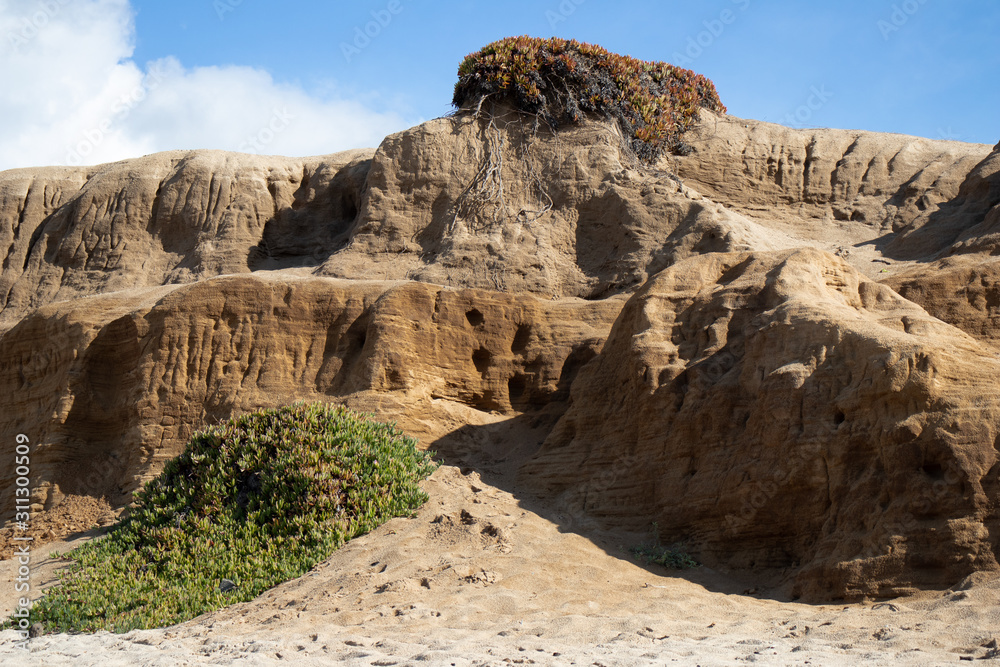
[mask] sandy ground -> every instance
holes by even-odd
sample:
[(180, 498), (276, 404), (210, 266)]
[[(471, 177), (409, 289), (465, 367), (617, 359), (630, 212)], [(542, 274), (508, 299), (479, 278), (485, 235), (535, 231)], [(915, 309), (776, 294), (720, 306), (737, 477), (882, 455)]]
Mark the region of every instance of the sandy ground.
[[(0, 664), (103, 665), (265, 664), (430, 665), (728, 665), (746, 663), (769, 665), (940, 665), (1000, 655), (1000, 576), (977, 575), (954, 589), (890, 602), (844, 605), (810, 605), (769, 598), (766, 591), (747, 595), (749, 582), (703, 568), (678, 573), (638, 563), (626, 549), (644, 536), (599, 533), (565, 520), (482, 479), (477, 472), (444, 465), (424, 484), (432, 498), (413, 519), (396, 519), (344, 547), (305, 576), (272, 589), (252, 602), (235, 605), (170, 628), (117, 635), (48, 635), (30, 640), (28, 654), (18, 648), (13, 631), (0, 634)], [(37, 578), (51, 580), (56, 561), (40, 563)], [(7, 590), (12, 570), (0, 569)], [(50, 543), (45, 549), (66, 548), (62, 543)], [(580, 532), (565, 532), (567, 522)]]

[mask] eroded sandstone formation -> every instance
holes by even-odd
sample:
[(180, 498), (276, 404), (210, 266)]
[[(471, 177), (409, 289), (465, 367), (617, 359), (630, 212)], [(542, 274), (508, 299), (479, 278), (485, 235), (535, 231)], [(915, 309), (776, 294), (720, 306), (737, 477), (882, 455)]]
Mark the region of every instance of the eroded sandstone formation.
[[(464, 112), (387, 137), (379, 148), (305, 159), (248, 156), (211, 151), (172, 152), (95, 167), (0, 172), (0, 388), (0, 455), (9, 454), (17, 432), (31, 435), (34, 509), (54, 508), (65, 494), (105, 497), (118, 507), (203, 425), (246, 409), (312, 399), (347, 401), (412, 429), (428, 447), (461, 437), (508, 452), (520, 482), (571, 518), (642, 530), (655, 520), (665, 538), (685, 540), (707, 564), (785, 573), (796, 594), (817, 598), (894, 594), (918, 586), (948, 586), (972, 571), (996, 569), (1000, 550), (996, 325), (1000, 300), (993, 257), (1000, 191), (1000, 147), (836, 130), (798, 130), (707, 113), (685, 139), (695, 150), (644, 169), (630, 156), (616, 128), (592, 121), (554, 134), (511, 112), (477, 120)], [(2, 470), (0, 507), (12, 507), (12, 471)], [(522, 417), (545, 443), (524, 439)], [(476, 430), (506, 420), (511, 429)]]
[[(11, 389), (0, 396), (0, 433), (27, 433), (38, 444), (32, 456), (32, 473), (37, 476), (36, 509), (53, 506), (64, 494), (105, 496), (118, 505), (181, 450), (194, 431), (239, 412), (303, 400), (323, 400), (365, 392), (384, 394), (405, 405), (443, 398), (487, 411), (526, 410), (565, 396), (579, 367), (595, 355), (623, 302), (619, 300), (555, 302), (479, 290), (456, 290), (418, 282), (345, 281), (265, 272), (247, 276), (222, 276), (188, 285), (89, 297), (53, 304), (35, 311), (3, 336), (0, 384)], [(13, 470), (5, 467), (0, 478), (0, 504), (12, 506)]]
[(849, 597), (896, 594), (911, 586), (946, 586), (975, 570), (998, 568), (1000, 465), (995, 443), (1000, 431), (1000, 404), (995, 395), (1000, 369), (996, 353), (879, 284), (868, 281), (838, 258), (811, 249), (781, 252), (711, 254), (681, 262), (651, 279), (625, 306), (600, 356), (582, 370), (572, 389), (572, 404), (538, 453), (523, 469), (521, 477), (547, 495), (560, 496), (567, 509), (638, 529), (656, 521), (665, 539), (684, 541), (714, 563), (734, 568), (797, 569), (796, 594)]
[(951, 244), (938, 253), (944, 258), (916, 265), (884, 281), (903, 296), (922, 306), (935, 316), (981, 339), (995, 341), (1000, 335), (997, 325), (1000, 320), (1000, 265), (996, 257), (1000, 247), (1000, 143), (971, 173), (962, 184), (959, 194), (934, 216), (928, 216), (925, 223), (929, 232), (940, 226), (957, 235)]
[[(672, 168), (691, 186), (712, 199), (749, 216), (771, 221), (802, 239), (821, 238), (835, 229), (849, 242), (880, 239), (885, 255), (893, 259), (920, 259), (937, 252), (954, 242), (963, 222), (952, 215), (956, 197), (963, 197), (977, 187), (969, 184), (991, 159), (989, 146), (907, 136), (843, 130), (797, 130), (774, 124), (750, 121), (703, 111), (701, 124), (685, 138), (695, 150), (689, 156), (664, 159), (664, 165)], [(933, 233), (913, 236), (932, 221)]]
[(465, 117), (437, 119), (387, 138), (375, 154), (351, 243), (324, 263), (322, 274), (351, 278), (368, 271), (387, 279), (410, 279), (504, 291), (598, 298), (630, 290), (678, 259), (702, 252), (780, 247), (793, 243), (695, 193), (667, 173), (641, 169), (622, 147), (622, 139), (609, 125), (594, 122), (554, 135), (545, 128), (535, 128), (512, 111), (492, 124)]
[(0, 246), (6, 249), (0, 281), (0, 328), (8, 328), (29, 310), (56, 300), (138, 287), (190, 282), (221, 274), (282, 267), (308, 260), (319, 261), (345, 242), (345, 230), (352, 224), (372, 151), (359, 150), (308, 160), (269, 158), (213, 151), (175, 151), (94, 167), (11, 170), (0, 174)]

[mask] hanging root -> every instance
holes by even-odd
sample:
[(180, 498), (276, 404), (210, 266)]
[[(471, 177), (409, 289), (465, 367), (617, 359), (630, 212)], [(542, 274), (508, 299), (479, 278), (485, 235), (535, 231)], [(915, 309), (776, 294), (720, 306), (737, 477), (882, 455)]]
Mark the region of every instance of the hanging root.
[(552, 209), (553, 201), (544, 187), (541, 178), (532, 164), (528, 164), (527, 169), (528, 174), (539, 196), (546, 200), (540, 209), (521, 209), (518, 214), (519, 221), (524, 222), (532, 222), (538, 219), (547, 212)]
[(521, 222), (533, 222), (552, 209), (553, 201), (547, 192), (540, 176), (528, 156), (528, 149), (537, 132), (539, 115), (535, 113), (530, 142), (519, 147), (515, 169), (518, 164), (523, 164), (528, 187), (536, 192), (541, 204), (537, 209), (522, 208), (513, 217), (508, 210), (507, 194), (503, 174), (504, 167), (505, 133), (511, 125), (523, 126), (525, 113), (517, 113), (514, 120), (505, 122), (501, 120), (502, 128), (497, 125), (498, 117), (493, 107), (487, 112), (482, 111), (482, 98), (471, 115), (473, 122), (488, 121), (481, 128), (483, 152), (478, 169), (472, 180), (457, 199), (451, 224), (453, 230), (460, 217), (468, 221), (474, 231), (494, 229), (512, 217)]
[[(478, 170), (473, 179), (458, 198), (452, 223), (453, 229), (459, 217), (472, 221), (488, 218), (488, 222), (479, 224), (480, 228), (491, 227), (502, 223), (505, 216), (504, 186), (502, 174), (504, 139), (496, 125), (494, 116), (490, 113), (489, 122), (483, 130), (484, 153)], [(479, 119), (479, 108), (473, 118)]]

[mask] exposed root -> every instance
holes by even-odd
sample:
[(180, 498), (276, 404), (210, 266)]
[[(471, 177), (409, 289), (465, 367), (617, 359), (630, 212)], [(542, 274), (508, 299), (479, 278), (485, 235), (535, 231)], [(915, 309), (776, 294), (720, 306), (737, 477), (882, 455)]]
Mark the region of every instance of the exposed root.
[[(554, 203), (530, 150), (540, 129), (550, 132), (558, 143), (559, 133), (547, 123), (543, 112), (529, 113), (491, 102), (484, 106), (485, 96), (459, 116), (464, 121), (478, 123), (482, 148), (481, 154), (474, 143), (470, 148), (470, 155), (479, 162), (476, 173), (454, 203), (450, 231), (455, 231), (460, 218), (474, 232), (497, 230), (509, 221), (527, 224), (537, 221), (553, 209)], [(608, 130), (618, 148), (619, 157), (625, 167), (680, 181), (673, 173), (663, 171), (641, 160), (635, 153), (626, 134), (615, 119), (610, 119)], [(537, 201), (537, 205), (516, 207), (512, 202), (512, 188), (524, 189), (522, 194)]]
[[(529, 149), (539, 127), (539, 115), (516, 112), (497, 113), (493, 104), (489, 111), (483, 111), (483, 97), (469, 115), (471, 121), (480, 123), (483, 150), (478, 169), (472, 180), (457, 199), (451, 224), (453, 230), (461, 217), (475, 231), (495, 229), (511, 219), (524, 223), (534, 222), (553, 208), (553, 201), (532, 161), (528, 157)], [(510, 149), (505, 140), (511, 125), (523, 129), (526, 116), (533, 116), (530, 139), (517, 145), (517, 165), (524, 169), (524, 176), (530, 192), (538, 197), (539, 205), (534, 208), (520, 208), (516, 212), (511, 211), (508, 202), (508, 188), (504, 181), (504, 151)], [(508, 176), (515, 167), (506, 166)], [(513, 119), (505, 118), (513, 114)]]
[[(482, 132), (484, 152), (479, 168), (473, 179), (458, 198), (455, 207), (455, 215), (452, 221), (453, 229), (459, 217), (472, 221), (488, 218), (489, 222), (479, 227), (488, 227), (501, 224), (505, 217), (506, 204), (504, 198), (503, 169), (503, 159), (504, 137), (496, 126), (494, 116), (490, 114), (488, 123)], [(479, 119), (479, 108), (473, 118)]]

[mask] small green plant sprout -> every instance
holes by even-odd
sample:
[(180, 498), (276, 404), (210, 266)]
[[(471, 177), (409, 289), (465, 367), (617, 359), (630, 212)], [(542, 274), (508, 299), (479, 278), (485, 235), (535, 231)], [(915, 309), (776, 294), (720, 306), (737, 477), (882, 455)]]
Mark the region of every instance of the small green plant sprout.
[(520, 36), (500, 39), (465, 57), (459, 68), (452, 104), (459, 109), (469, 109), (479, 113), (485, 100), (506, 104), (522, 112), (539, 117), (554, 129), (565, 123), (576, 123), (586, 114), (617, 122), (637, 157), (647, 163), (652, 163), (664, 152), (687, 153), (690, 149), (681, 140), (681, 136), (696, 118), (700, 107), (722, 113), (726, 111), (712, 82), (704, 76), (664, 62), (644, 61), (610, 52), (600, 46), (555, 37), (548, 39)]
[(339, 406), (298, 403), (292, 406), (250, 412), (196, 434), (181, 455), (167, 463), (162, 473), (136, 493), (132, 510), (103, 537), (65, 554), (73, 562), (60, 581), (32, 608), (32, 620), (42, 622), (47, 632), (91, 632), (103, 629), (115, 632), (172, 625), (230, 604), (251, 600), (273, 586), (303, 574), (349, 540), (370, 531), (391, 518), (410, 515), (428, 499), (418, 483), (436, 468), (430, 454), (418, 451), (415, 441), (391, 426)]
[(700, 563), (688, 554), (682, 544), (675, 544), (670, 547), (666, 547), (661, 544), (658, 523), (653, 521), (653, 537), (652, 542), (631, 547), (629, 551), (637, 558), (648, 564), (654, 564), (671, 569), (690, 569), (699, 567)]

